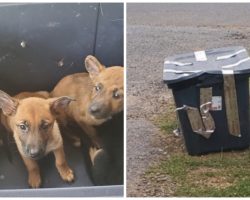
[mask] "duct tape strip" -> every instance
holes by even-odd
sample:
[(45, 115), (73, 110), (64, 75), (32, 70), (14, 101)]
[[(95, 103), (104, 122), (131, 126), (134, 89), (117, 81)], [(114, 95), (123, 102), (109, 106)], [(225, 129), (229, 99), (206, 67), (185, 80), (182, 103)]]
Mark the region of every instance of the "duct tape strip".
[(215, 123), (213, 118), (209, 111), (211, 110), (212, 104), (212, 87), (208, 87), (210, 88), (200, 88), (200, 110), (203, 122), (205, 129), (205, 133), (206, 137), (210, 137), (213, 132), (214, 132), (215, 128)]
[(177, 125), (176, 129), (173, 130), (173, 132), (175, 136), (179, 136), (183, 133), (181, 123), (179, 118), (179, 114), (180, 113), (176, 112), (176, 117)]
[(181, 110), (186, 110), (187, 115), (193, 132), (203, 136), (204, 137), (208, 139), (210, 137), (211, 133), (212, 132), (207, 132), (205, 129), (201, 115), (199, 109), (194, 107), (183, 105), (185, 106), (176, 109), (176, 111)]
[(238, 106), (236, 88), (235, 83), (234, 74), (233, 70), (222, 70), (223, 77), (224, 81), (224, 95), (226, 111), (227, 121), (229, 132), (232, 135), (237, 137), (241, 137), (240, 126), (239, 115), (238, 110)]
[(222, 60), (231, 58), (241, 53), (246, 52), (246, 49), (242, 49), (234, 53), (228, 55), (220, 56), (217, 57), (216, 60)]
[(204, 51), (195, 51), (194, 53), (196, 61), (200, 62), (201, 61), (207, 61), (207, 59), (206, 52)]
[(208, 104), (211, 107), (212, 102), (208, 102), (204, 104), (203, 103), (200, 107), (200, 111), (202, 116), (203, 123), (205, 127), (205, 132), (203, 133), (206, 138), (209, 138), (213, 132), (214, 132), (216, 127), (215, 128), (215, 123), (213, 118), (210, 112), (208, 111), (211, 109), (207, 109), (205, 108)]
[(187, 74), (192, 73), (199, 73), (203, 71), (201, 70), (180, 70), (168, 69), (164, 69), (164, 74), (166, 72), (178, 74), (189, 73)]
[(250, 60), (250, 57), (247, 57), (247, 58), (240, 60), (237, 62), (233, 64), (222, 66), (223, 69), (232, 68), (237, 66), (249, 60)]
[(178, 66), (186, 66), (193, 65), (193, 63), (184, 63), (172, 61), (168, 61), (168, 60), (163, 63), (165, 64), (172, 64)]
[(212, 100), (212, 87), (208, 87), (210, 88), (200, 88), (200, 105), (205, 104), (207, 102), (211, 102)]

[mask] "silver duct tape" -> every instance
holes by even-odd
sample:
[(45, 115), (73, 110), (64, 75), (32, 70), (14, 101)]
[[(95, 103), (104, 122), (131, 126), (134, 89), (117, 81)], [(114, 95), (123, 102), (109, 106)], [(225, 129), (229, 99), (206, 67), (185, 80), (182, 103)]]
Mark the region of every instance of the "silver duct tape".
[(199, 109), (194, 107), (183, 105), (185, 106), (176, 109), (176, 111), (181, 110), (185, 110), (187, 113), (188, 118), (193, 132), (203, 136), (204, 137), (208, 139), (211, 135), (213, 132), (213, 130), (206, 130), (205, 126), (204, 125), (203, 120), (200, 113)]
[(232, 68), (237, 66), (249, 60), (250, 60), (250, 57), (248, 57), (246, 58), (241, 60), (233, 64), (222, 66), (223, 69)]
[(195, 58), (197, 62), (206, 61), (207, 61), (207, 58), (206, 53), (203, 49), (203, 51), (196, 51), (194, 52)]
[(209, 88), (200, 88), (200, 111), (202, 118), (203, 123), (207, 134), (210, 133), (210, 135), (214, 132), (215, 128), (215, 123), (213, 118), (209, 111), (211, 110), (212, 104), (212, 87), (207, 87)]
[(176, 136), (179, 136), (183, 133), (181, 123), (179, 118), (179, 114), (180, 113), (176, 112), (176, 116), (177, 126), (175, 130), (173, 130), (173, 134)]
[(219, 56), (215, 59), (218, 60), (223, 60), (231, 58), (241, 53), (246, 52), (246, 49), (242, 49), (234, 53), (222, 56)]
[[(205, 126), (206, 133), (210, 133), (210, 135), (214, 132), (216, 127), (215, 128), (215, 123), (213, 118), (209, 111), (211, 107), (212, 103), (213, 102), (208, 102), (204, 104), (203, 104), (200, 106), (200, 110), (204, 126)], [(206, 107), (209, 106), (208, 108)]]
[(164, 69), (164, 73), (167, 72), (171, 73), (182, 74), (187, 73), (185, 74), (194, 73), (198, 73), (202, 71), (203, 70), (180, 70), (168, 69)]
[(193, 65), (193, 63), (185, 63), (173, 61), (168, 61), (168, 60), (163, 63), (165, 64), (173, 64), (177, 66), (186, 66)]

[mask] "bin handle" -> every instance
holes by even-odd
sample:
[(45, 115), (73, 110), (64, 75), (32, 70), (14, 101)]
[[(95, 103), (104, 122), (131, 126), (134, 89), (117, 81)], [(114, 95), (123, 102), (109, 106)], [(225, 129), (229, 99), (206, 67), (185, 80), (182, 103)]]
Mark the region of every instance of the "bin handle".
[(190, 109), (191, 110), (195, 110), (195, 108), (185, 105), (181, 106), (183, 107), (179, 107), (174, 110), (176, 111), (183, 110), (187, 110)]
[(182, 110), (186, 110), (188, 117), (190, 123), (193, 131), (194, 132), (201, 135), (206, 138), (208, 139), (214, 131), (215, 129), (215, 125), (212, 117), (208, 111), (210, 110), (208, 109), (204, 110), (204, 107), (212, 103), (210, 102), (206, 102), (200, 106), (201, 108), (202, 116), (201, 114), (197, 108), (185, 105), (184, 105), (181, 107), (176, 108), (175, 112), (176, 111)]
[(209, 112), (210, 108), (211, 107), (207, 107), (209, 108), (205, 109), (206, 106), (211, 106), (212, 104), (212, 102), (207, 102), (201, 105), (200, 106), (200, 110), (205, 114)]

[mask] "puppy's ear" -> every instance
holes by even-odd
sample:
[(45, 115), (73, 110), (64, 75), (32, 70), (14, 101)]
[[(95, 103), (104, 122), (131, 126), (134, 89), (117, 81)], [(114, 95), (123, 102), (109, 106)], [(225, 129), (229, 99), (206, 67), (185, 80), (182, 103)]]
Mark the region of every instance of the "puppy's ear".
[(2, 110), (4, 114), (5, 115), (9, 115), (7, 116), (13, 115), (16, 111), (18, 105), (18, 101), (15, 99), (11, 97), (6, 93), (0, 90), (0, 107)]
[(53, 98), (48, 99), (50, 105), (50, 109), (53, 114), (57, 114), (62, 110), (66, 109), (71, 101), (75, 101), (76, 100), (72, 98), (67, 96), (61, 96), (63, 97)]
[(98, 75), (101, 71), (105, 69), (105, 65), (104, 67), (94, 56), (90, 55), (88, 55), (85, 59), (85, 65), (86, 69), (89, 73), (90, 77), (93, 78)]

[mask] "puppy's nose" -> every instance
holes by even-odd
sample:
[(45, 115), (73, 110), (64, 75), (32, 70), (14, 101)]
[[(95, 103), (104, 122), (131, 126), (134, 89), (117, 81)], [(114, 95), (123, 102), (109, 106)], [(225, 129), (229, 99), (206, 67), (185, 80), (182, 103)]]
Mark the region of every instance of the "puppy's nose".
[(90, 107), (90, 111), (92, 114), (99, 113), (101, 111), (101, 107), (99, 105), (95, 104), (94, 104)]
[(40, 153), (39, 149), (37, 148), (30, 148), (30, 155), (33, 157), (35, 157), (39, 155)]

